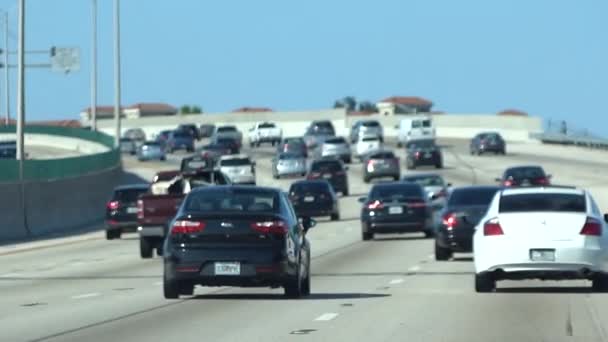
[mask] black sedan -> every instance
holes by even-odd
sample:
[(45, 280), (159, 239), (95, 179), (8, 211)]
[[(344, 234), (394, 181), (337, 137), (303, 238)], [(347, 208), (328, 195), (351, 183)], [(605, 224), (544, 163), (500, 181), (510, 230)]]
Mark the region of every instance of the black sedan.
[(314, 160), (311, 165), (306, 177), (308, 180), (323, 179), (328, 181), (336, 192), (341, 192), (343, 196), (349, 196), (349, 185), (347, 172), (348, 168), (341, 160), (333, 157), (327, 157), (320, 159)]
[(116, 187), (113, 192), (111, 199), (106, 204), (106, 240), (119, 239), (123, 232), (134, 232), (137, 228), (137, 201), (139, 196), (149, 191), (149, 184), (137, 184), (133, 185), (129, 185)]
[(424, 232), (426, 237), (431, 237), (433, 234), (432, 221), (432, 208), (427, 199), (426, 193), (420, 185), (414, 183), (396, 182), (374, 184), (367, 197), (358, 199), (363, 205), (361, 212), (362, 240), (369, 240), (373, 238), (375, 234), (396, 233)]
[(330, 216), (332, 220), (340, 220), (339, 203), (338, 198), (330, 183), (325, 180), (305, 180), (295, 182), (291, 185), (288, 194), (298, 217), (309, 217)]
[(406, 148), (406, 165), (407, 169), (414, 169), (420, 166), (433, 166), (438, 169), (443, 167), (443, 159), (441, 149), (436, 144), (434, 139), (416, 139), (418, 140), (413, 140), (407, 143)]
[(193, 295), (194, 285), (213, 286), (267, 287), (284, 287), (286, 297), (302, 297), (310, 294), (310, 246), (306, 236), (308, 229), (314, 226), (315, 221), (307, 217), (299, 219), (295, 214), (287, 195), (279, 189), (244, 186), (214, 186), (195, 189), (189, 192), (170, 226), (170, 231), (165, 241), (163, 286), (165, 299), (174, 299), (182, 295)]
[(514, 187), (537, 186), (546, 186), (550, 185), (550, 180), (552, 176), (545, 173), (544, 169), (540, 166), (536, 165), (525, 165), (523, 166), (516, 166), (507, 168), (501, 177), (495, 179), (499, 184), (505, 187)]
[(470, 154), (473, 155), (473, 154), (480, 155), (487, 152), (492, 152), (496, 154), (506, 154), (506, 145), (505, 141), (499, 133), (495, 132), (483, 132), (478, 134), (471, 140), (469, 148)]
[(472, 241), (476, 226), (483, 217), (496, 193), (502, 187), (494, 186), (470, 186), (453, 189), (447, 201), (447, 204), (442, 213), (442, 219), (437, 228), (435, 243), (435, 260), (447, 260), (452, 256), (454, 252), (472, 252)]

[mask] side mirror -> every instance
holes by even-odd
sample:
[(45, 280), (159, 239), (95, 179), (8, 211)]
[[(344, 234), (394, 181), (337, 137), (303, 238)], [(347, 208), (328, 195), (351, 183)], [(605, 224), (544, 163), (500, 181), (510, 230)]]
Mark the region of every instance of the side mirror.
[(358, 200), (358, 202), (363, 203), (365, 203), (367, 201), (367, 197), (359, 197)]
[(604, 219), (607, 224), (608, 222), (608, 213), (604, 214)]
[(447, 183), (447, 187), (451, 187), (454, 185), (451, 183)]

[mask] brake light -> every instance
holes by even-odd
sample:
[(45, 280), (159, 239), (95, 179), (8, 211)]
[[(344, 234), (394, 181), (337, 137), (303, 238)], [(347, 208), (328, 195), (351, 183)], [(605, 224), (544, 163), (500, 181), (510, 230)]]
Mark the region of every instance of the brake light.
[(171, 233), (172, 235), (183, 234), (188, 234), (199, 233), (203, 231), (206, 225), (204, 222), (184, 220), (176, 220), (172, 227)]
[(382, 208), (384, 207), (383, 203), (378, 200), (377, 200), (373, 202), (368, 204), (367, 208), (371, 210), (383, 209)]
[(458, 223), (457, 217), (452, 213), (447, 213), (449, 214), (444, 215), (442, 219), (442, 223), (446, 226), (448, 230), (450, 230), (456, 227)]
[(409, 208), (422, 208), (426, 207), (426, 203), (424, 202), (411, 202), (407, 204)]
[(601, 236), (602, 234), (602, 224), (597, 220), (593, 218), (589, 217), (588, 217), (580, 233), (581, 235), (594, 236)]
[(107, 203), (107, 209), (112, 210), (116, 210), (118, 209), (120, 205), (119, 201), (111, 201)]
[(319, 178), (321, 175), (321, 173), (317, 172), (313, 172), (309, 174), (308, 179), (310, 179)]
[(138, 200), (137, 203), (137, 218), (139, 219), (143, 219), (144, 217), (144, 207), (143, 200)]
[(536, 179), (537, 184), (542, 185), (549, 185), (549, 180), (547, 178), (543, 177)]
[(507, 187), (511, 186), (513, 185), (513, 181), (509, 180), (507, 180), (503, 182), (503, 185)]
[(502, 228), (499, 223), (498, 218), (494, 218), (485, 222), (484, 227), (484, 236), (493, 236), (504, 235)]
[(257, 232), (265, 234), (280, 234), (284, 235), (287, 234), (288, 230), (286, 223), (282, 221), (278, 220), (279, 221), (269, 221), (255, 222), (251, 223), (251, 228)]
[(418, 152), (415, 152), (415, 157), (418, 158), (421, 156), (421, 152), (420, 151), (416, 151)]

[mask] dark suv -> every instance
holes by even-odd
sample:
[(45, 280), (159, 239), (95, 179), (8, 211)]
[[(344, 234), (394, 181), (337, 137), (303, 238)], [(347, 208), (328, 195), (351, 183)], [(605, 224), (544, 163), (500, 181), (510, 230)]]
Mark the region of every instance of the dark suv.
[(427, 166), (433, 166), (439, 169), (443, 167), (443, 157), (440, 149), (436, 144), (434, 139), (418, 139), (409, 141), (406, 145), (406, 165), (407, 169), (414, 169), (420, 166), (426, 165)]
[(310, 245), (306, 236), (308, 229), (314, 226), (314, 220), (307, 217), (297, 218), (291, 204), (285, 193), (278, 189), (244, 186), (213, 186), (194, 189), (188, 194), (176, 215), (170, 222), (168, 235), (164, 243), (164, 269), (163, 276), (164, 298), (175, 299), (182, 295), (193, 295), (195, 285), (213, 286), (268, 287), (283, 287), (287, 297), (295, 298), (309, 295), (311, 290), (310, 263), (311, 258)]
[(471, 155), (475, 154), (480, 155), (487, 152), (492, 152), (496, 154), (506, 154), (506, 144), (504, 140), (500, 134), (496, 132), (483, 132), (478, 134), (471, 140), (469, 149)]
[(541, 166), (531, 165), (526, 166), (519, 166), (507, 168), (504, 172), (501, 178), (496, 178), (495, 180), (505, 187), (528, 186), (537, 186), (550, 185), (551, 175), (547, 175)]
[(442, 212), (441, 221), (437, 227), (435, 245), (435, 260), (448, 260), (454, 252), (472, 252), (472, 241), (476, 226), (484, 215), (494, 196), (501, 188), (497, 186), (469, 186), (458, 188), (452, 190), (447, 201), (447, 205)]
[(373, 238), (374, 234), (393, 233), (425, 232), (425, 236), (430, 237), (433, 235), (432, 220), (432, 208), (427, 201), (426, 194), (421, 186), (415, 183), (397, 182), (392, 182), (388, 183), (382, 183), (374, 185), (366, 197), (358, 198), (363, 205), (361, 212), (362, 240), (369, 240)]
[(292, 183), (288, 192), (289, 198), (292, 203), (297, 215), (301, 217), (305, 216), (309, 217), (330, 216), (332, 220), (340, 220), (339, 203), (337, 196), (329, 182), (322, 180), (303, 180)]
[(147, 192), (149, 188), (149, 184), (139, 184), (135, 185), (129, 185), (116, 187), (110, 200), (106, 205), (106, 238), (109, 240), (120, 238), (122, 233), (127, 231), (132, 232), (136, 231), (137, 227), (137, 201), (139, 196)]
[(400, 171), (399, 158), (391, 151), (375, 151), (367, 155), (364, 160), (363, 169), (363, 179), (365, 183), (369, 183), (373, 178), (390, 177), (397, 181), (400, 177)]
[(311, 165), (306, 177), (308, 180), (323, 179), (327, 180), (332, 186), (335, 192), (339, 192), (348, 197), (349, 191), (347, 171), (348, 167), (340, 160), (335, 158), (324, 158), (322, 159), (314, 160)]

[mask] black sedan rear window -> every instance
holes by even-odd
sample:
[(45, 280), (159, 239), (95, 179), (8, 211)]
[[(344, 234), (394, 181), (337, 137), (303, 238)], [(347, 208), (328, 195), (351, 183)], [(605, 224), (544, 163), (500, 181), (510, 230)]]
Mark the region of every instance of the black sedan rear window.
[(544, 170), (540, 167), (522, 167), (518, 168), (513, 168), (506, 171), (505, 175), (507, 178), (511, 177), (515, 179), (536, 178), (540, 178), (545, 177)]
[(432, 148), (436, 147), (435, 141), (430, 139), (426, 139), (422, 140), (417, 140), (409, 142), (406, 147), (409, 149), (410, 148)]
[(545, 193), (533, 193), (531, 194), (526, 194), (508, 195), (500, 197), (499, 210), (500, 213), (531, 212), (586, 212), (586, 203), (585, 196), (581, 194), (567, 194)]
[(372, 199), (395, 198), (393, 197), (406, 198), (423, 198), (425, 194), (421, 186), (415, 185), (408, 185), (404, 184), (400, 185), (395, 184), (391, 184), (390, 186), (385, 185), (379, 186), (374, 186), (370, 192), (370, 198)]
[(307, 183), (298, 183), (292, 185), (289, 191), (290, 194), (313, 193), (322, 193), (330, 191), (330, 184), (325, 182), (311, 182)]
[(379, 152), (370, 154), (368, 158), (371, 159), (394, 159), (395, 157), (394, 153), (390, 151), (386, 151), (384, 152)]
[(344, 138), (342, 137), (338, 137), (334, 138), (326, 139), (324, 143), (329, 144), (346, 144), (346, 142)]
[(113, 200), (123, 202), (132, 202), (130, 203), (136, 202), (139, 196), (144, 193), (147, 192), (147, 189), (120, 189), (122, 190), (117, 190), (115, 191), (113, 196)]
[(186, 199), (185, 208), (187, 211), (199, 213), (236, 212), (256, 212), (277, 213), (280, 211), (279, 204), (279, 197), (277, 193), (270, 191), (242, 189), (226, 191), (226, 190), (213, 189), (209, 190), (197, 191), (189, 193)]
[(378, 127), (380, 126), (379, 122), (375, 121), (365, 121), (360, 125), (367, 127)]
[(236, 127), (232, 126), (222, 126), (217, 128), (217, 132), (223, 132), (221, 133), (230, 132), (235, 132), (237, 131)]
[(327, 161), (318, 161), (313, 163), (311, 167), (312, 172), (313, 171), (333, 171), (337, 172), (342, 170), (342, 166), (340, 162), (336, 161), (329, 160)]
[(402, 181), (416, 183), (422, 186), (443, 186), (445, 185), (444, 180), (439, 176), (432, 175), (428, 176), (407, 176), (402, 178)]
[(455, 189), (451, 194), (448, 201), (448, 206), (461, 206), (484, 205), (489, 205), (499, 188), (464, 188), (462, 189)]

